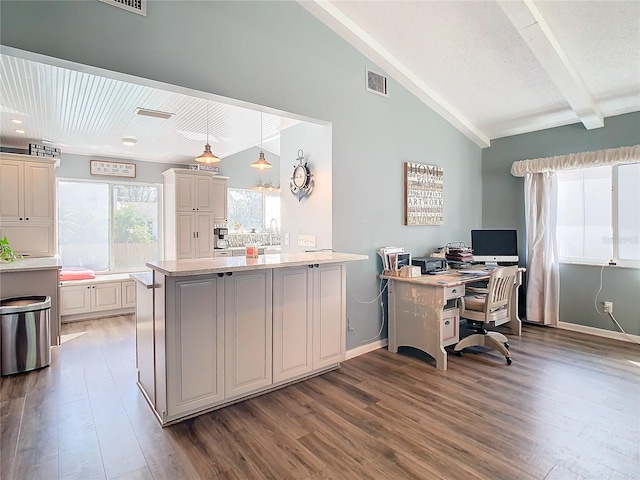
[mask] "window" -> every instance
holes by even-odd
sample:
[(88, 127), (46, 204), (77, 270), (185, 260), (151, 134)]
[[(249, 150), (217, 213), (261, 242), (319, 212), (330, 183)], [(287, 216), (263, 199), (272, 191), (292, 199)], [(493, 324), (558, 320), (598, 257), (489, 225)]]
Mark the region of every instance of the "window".
[(228, 199), (228, 223), (230, 233), (261, 232), (268, 232), (275, 231), (280, 226), (280, 197), (278, 193), (273, 193), (266, 191), (253, 190), (229, 188), (227, 191)]
[(619, 264), (640, 265), (640, 163), (614, 166), (607, 166), (557, 171), (558, 189), (557, 232), (558, 253), (561, 261), (603, 264), (602, 263), (614, 258)]
[(135, 183), (117, 183), (58, 179), (58, 244), (63, 266), (88, 268), (98, 271), (131, 271), (144, 268), (147, 261), (160, 259), (160, 243), (159, 238), (161, 211), (160, 189), (158, 185)]

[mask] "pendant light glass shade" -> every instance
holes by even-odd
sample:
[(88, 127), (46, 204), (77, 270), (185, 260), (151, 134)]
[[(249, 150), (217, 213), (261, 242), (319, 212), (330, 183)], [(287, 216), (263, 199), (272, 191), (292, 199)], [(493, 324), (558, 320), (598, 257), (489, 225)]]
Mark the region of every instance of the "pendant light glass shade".
[(215, 155), (211, 152), (211, 147), (209, 143), (209, 102), (207, 102), (207, 142), (204, 150), (202, 154), (195, 158), (196, 163), (203, 163), (207, 164), (220, 162), (220, 158)]
[(262, 170), (272, 168), (272, 166), (265, 158), (264, 153), (262, 148), (263, 134), (263, 114), (261, 111), (261, 150), (258, 159), (251, 164), (251, 168), (252, 167)]

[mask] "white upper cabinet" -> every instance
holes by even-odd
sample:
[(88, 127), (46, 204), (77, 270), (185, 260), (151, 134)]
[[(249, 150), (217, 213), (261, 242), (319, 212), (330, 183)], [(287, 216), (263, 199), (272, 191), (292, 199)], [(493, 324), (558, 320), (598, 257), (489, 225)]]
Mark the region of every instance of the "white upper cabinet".
[(164, 180), (165, 260), (203, 258), (213, 257), (213, 232), (214, 224), (226, 221), (227, 200), (227, 178), (217, 176), (209, 172), (185, 169), (170, 169), (163, 172)]
[(55, 177), (54, 173), (55, 159), (15, 154), (0, 153), (0, 238), (6, 236), (13, 250), (20, 254), (30, 256), (52, 256), (56, 253), (55, 236)]

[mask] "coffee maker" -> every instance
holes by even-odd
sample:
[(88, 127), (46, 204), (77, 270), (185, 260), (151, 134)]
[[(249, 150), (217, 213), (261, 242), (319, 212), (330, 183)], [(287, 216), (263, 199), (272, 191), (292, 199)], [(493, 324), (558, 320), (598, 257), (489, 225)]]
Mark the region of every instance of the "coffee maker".
[(223, 249), (229, 247), (229, 242), (225, 238), (228, 234), (228, 228), (215, 227), (214, 230), (214, 249)]

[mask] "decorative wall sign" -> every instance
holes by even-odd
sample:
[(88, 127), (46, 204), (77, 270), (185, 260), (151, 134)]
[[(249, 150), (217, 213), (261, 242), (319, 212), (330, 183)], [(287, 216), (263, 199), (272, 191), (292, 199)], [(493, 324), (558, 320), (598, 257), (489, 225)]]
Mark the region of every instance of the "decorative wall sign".
[(404, 224), (409, 226), (430, 225), (442, 225), (443, 221), (443, 169), (439, 167), (408, 162), (404, 162), (404, 191), (405, 195)]
[(90, 174), (92, 175), (113, 176), (135, 178), (136, 176), (136, 165), (131, 163), (116, 162), (97, 160), (90, 160)]
[(52, 147), (47, 145), (39, 144), (35, 144), (29, 143), (29, 155), (36, 156), (45, 157), (49, 157), (59, 159), (61, 152), (59, 148)]

